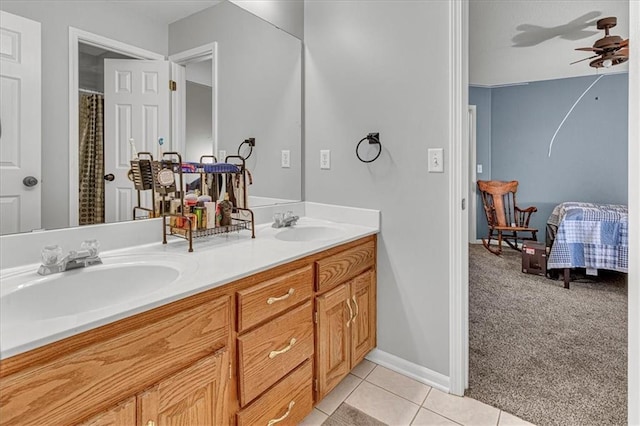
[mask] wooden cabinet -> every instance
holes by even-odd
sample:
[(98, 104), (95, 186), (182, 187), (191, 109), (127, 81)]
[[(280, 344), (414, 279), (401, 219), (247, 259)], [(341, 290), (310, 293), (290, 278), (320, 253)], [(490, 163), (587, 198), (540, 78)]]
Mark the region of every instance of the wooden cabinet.
[(319, 402), (376, 344), (376, 308), (375, 235), (290, 262), (236, 281), (1, 361), (0, 366), (0, 424), (5, 425), (41, 424), (81, 424), (87, 426), (115, 426), (210, 425), (297, 424), (312, 410), (314, 399)]
[(309, 299), (306, 303), (252, 331), (238, 337), (238, 351), (240, 402), (241, 406), (245, 405), (263, 392), (307, 359), (313, 356), (314, 350), (312, 311), (312, 303)]
[(307, 360), (293, 372), (286, 377), (263, 395), (244, 409), (239, 412), (237, 420), (238, 426), (269, 425), (296, 425), (310, 413), (313, 408), (313, 397), (312, 382), (313, 372), (311, 360)]
[[(119, 405), (127, 398), (132, 397), (162, 379), (184, 370), (221, 348), (229, 346), (230, 300), (228, 295), (176, 311), (176, 305), (163, 307), (101, 328), (84, 337), (91, 340), (87, 343), (78, 338), (54, 343), (44, 350), (25, 355), (24, 367), (11, 374), (12, 364), (7, 362), (7, 369), (0, 369), (2, 375), (0, 389), (0, 417), (3, 425), (46, 424), (72, 424), (93, 419), (94, 424), (118, 424), (118, 420), (129, 416), (130, 404)], [(225, 372), (228, 376), (228, 360)]]
[(371, 351), (376, 345), (376, 297), (375, 274), (373, 270), (369, 270), (352, 279), (350, 283), (352, 308), (355, 312), (350, 326), (351, 336), (351, 368), (354, 367), (364, 359), (365, 355)]
[[(376, 345), (376, 288), (374, 246), (373, 243), (362, 245), (317, 262), (319, 288), (336, 287), (316, 297), (316, 336), (316, 374), (317, 386), (316, 401), (320, 400), (336, 386)], [(348, 279), (341, 283), (337, 276)]]
[(138, 425), (145, 426), (191, 425), (195, 426), (204, 425), (217, 425), (226, 424), (229, 419), (227, 411), (227, 389), (229, 373), (229, 356), (226, 348), (213, 355), (205, 358), (189, 368), (161, 381), (151, 388), (138, 395)]
[(103, 412), (79, 424), (79, 426), (121, 426), (136, 425), (137, 422), (136, 397), (132, 396), (123, 402), (117, 405), (113, 408)]
[(313, 297), (314, 271), (311, 263), (307, 261), (304, 266), (241, 290), (237, 291), (238, 323), (237, 352), (238, 356), (238, 400), (240, 408), (237, 414), (237, 425), (272, 424), (297, 424), (313, 409), (313, 360), (314, 350)]
[(192, 366), (162, 380), (150, 388), (99, 414), (81, 423), (82, 426), (140, 426), (191, 425), (195, 426), (228, 424), (229, 420), (227, 409), (228, 403), (229, 354), (226, 348), (197, 362)]
[(275, 278), (241, 290), (237, 292), (238, 304), (238, 331), (243, 332), (264, 321), (274, 317), (297, 305), (313, 296), (313, 285), (314, 279), (311, 264)]
[(316, 281), (316, 290), (319, 292), (324, 292), (370, 268), (375, 267), (375, 240), (370, 240), (361, 244), (338, 253), (321, 259), (315, 262), (317, 278)]
[(318, 401), (339, 383), (350, 370), (350, 331), (348, 325), (350, 326), (350, 314), (346, 305), (350, 295), (350, 288), (348, 284), (344, 284), (337, 287), (316, 299), (317, 313), (317, 361), (316, 365), (317, 375), (317, 393), (316, 400)]

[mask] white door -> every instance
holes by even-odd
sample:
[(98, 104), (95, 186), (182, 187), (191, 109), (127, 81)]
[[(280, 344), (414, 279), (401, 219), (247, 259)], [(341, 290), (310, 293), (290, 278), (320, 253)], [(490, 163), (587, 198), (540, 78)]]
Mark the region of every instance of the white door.
[(468, 171), (469, 189), (468, 203), (469, 207), (469, 242), (475, 242), (477, 238), (477, 174), (476, 176), (477, 167), (476, 142), (477, 110), (475, 105), (470, 105), (468, 110), (469, 112), (469, 123), (469, 145), (468, 149), (469, 165)]
[[(160, 157), (160, 137), (165, 141), (161, 149), (166, 152), (170, 144), (170, 100), (169, 79), (170, 65), (168, 61), (128, 60), (106, 59), (104, 64), (105, 112), (105, 145), (104, 149), (105, 175), (114, 174), (114, 181), (105, 181), (105, 219), (107, 223), (133, 219), (133, 208), (138, 205), (137, 193), (132, 182), (127, 177), (132, 157), (132, 150), (129, 140), (133, 139), (137, 152), (150, 152), (155, 160)], [(142, 207), (153, 208), (149, 191), (143, 191)]]
[(40, 23), (5, 12), (0, 10), (0, 235), (41, 229), (41, 35)]

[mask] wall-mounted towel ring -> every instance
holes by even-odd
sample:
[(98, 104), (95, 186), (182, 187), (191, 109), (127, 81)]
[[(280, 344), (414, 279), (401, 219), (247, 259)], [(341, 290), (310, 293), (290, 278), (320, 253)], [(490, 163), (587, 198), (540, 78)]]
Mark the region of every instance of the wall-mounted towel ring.
[[(362, 138), (358, 143), (356, 147), (356, 155), (358, 159), (362, 162), (366, 163), (370, 163), (376, 160), (380, 155), (382, 151), (382, 145), (381, 145), (379, 133), (369, 133), (366, 137)], [(359, 151), (360, 146), (366, 139), (369, 144), (378, 144), (378, 151), (374, 158), (367, 160), (364, 159), (360, 156)]]
[[(238, 146), (237, 155), (241, 157), (245, 160), (246, 160), (251, 156), (253, 149), (255, 145), (255, 138), (249, 138), (247, 139), (246, 139)], [(249, 153), (247, 156), (243, 156), (240, 152), (243, 145), (245, 145), (245, 144), (249, 145), (250, 149)]]

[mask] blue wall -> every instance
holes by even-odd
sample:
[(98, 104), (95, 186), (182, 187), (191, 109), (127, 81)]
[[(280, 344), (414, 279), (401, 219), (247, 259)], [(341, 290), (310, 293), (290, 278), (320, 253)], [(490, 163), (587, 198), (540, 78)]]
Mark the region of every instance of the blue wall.
[[(597, 76), (581, 77), (530, 83), (526, 85), (487, 89), (470, 88), (470, 100), (485, 100), (482, 91), (490, 90), (491, 112), (490, 148), (491, 152), (490, 177), (496, 180), (519, 180), (518, 203), (520, 207), (535, 205), (539, 210), (533, 217), (533, 225), (541, 231), (539, 240), (543, 240), (546, 221), (554, 206), (563, 201), (581, 201), (627, 204), (628, 98), (628, 74), (606, 75), (581, 99), (555, 138), (550, 159), (548, 155), (549, 144), (558, 126), (575, 101)], [(478, 117), (477, 141), (486, 138), (486, 129), (480, 129), (480, 118)], [(477, 234), (481, 237), (486, 236), (486, 227)], [(479, 117), (481, 108), (479, 103), (477, 107)], [(485, 149), (486, 139), (480, 149)], [(485, 219), (480, 209), (478, 215)]]

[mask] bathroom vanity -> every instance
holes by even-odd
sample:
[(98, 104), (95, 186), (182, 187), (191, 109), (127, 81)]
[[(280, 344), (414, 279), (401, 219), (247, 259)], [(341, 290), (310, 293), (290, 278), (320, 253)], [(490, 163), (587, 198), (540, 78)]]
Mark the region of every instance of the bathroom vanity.
[[(337, 239), (309, 246), (304, 243), (274, 240), (271, 228), (263, 231), (264, 242), (275, 254), (260, 270), (226, 282), (220, 282), (146, 310), (5, 358), (0, 363), (0, 424), (164, 425), (169, 424), (199, 425), (238, 424), (297, 424), (376, 344), (376, 232), (368, 228), (343, 241)], [(225, 245), (197, 249), (199, 259), (216, 258), (216, 251), (228, 249)], [(238, 241), (235, 246), (260, 244), (260, 233), (254, 242)], [(210, 271), (204, 266), (197, 275)]]

